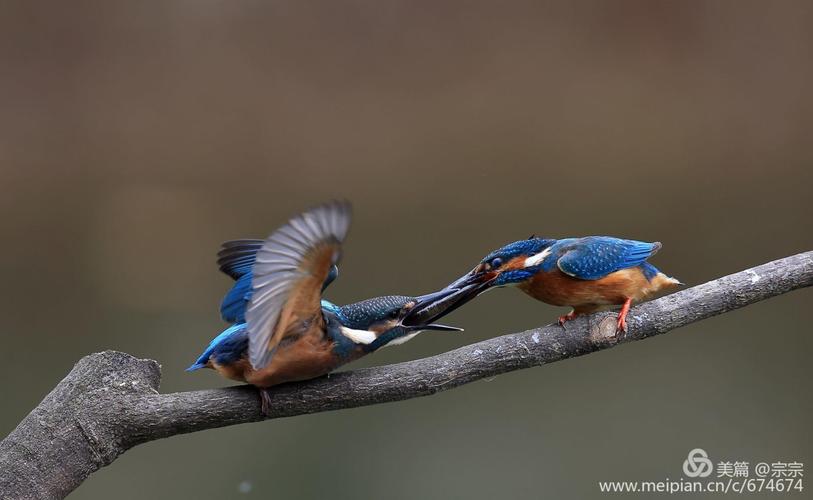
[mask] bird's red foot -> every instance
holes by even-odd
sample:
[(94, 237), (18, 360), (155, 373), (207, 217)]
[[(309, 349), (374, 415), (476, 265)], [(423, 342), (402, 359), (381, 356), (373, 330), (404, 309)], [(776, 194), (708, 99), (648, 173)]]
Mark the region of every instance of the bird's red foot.
[(631, 300), (629, 297), (624, 303), (618, 315), (616, 333), (621, 332), (626, 333), (628, 329), (626, 319), (631, 306)]
[(576, 313), (572, 309), (572, 311), (565, 315), (563, 315), (558, 317), (558, 325), (564, 328), (564, 324), (568, 321), (572, 320), (576, 317)]
[(272, 403), (270, 392), (268, 389), (259, 388), (261, 404), (261, 411), (262, 415), (268, 418), (272, 416), (270, 412)]

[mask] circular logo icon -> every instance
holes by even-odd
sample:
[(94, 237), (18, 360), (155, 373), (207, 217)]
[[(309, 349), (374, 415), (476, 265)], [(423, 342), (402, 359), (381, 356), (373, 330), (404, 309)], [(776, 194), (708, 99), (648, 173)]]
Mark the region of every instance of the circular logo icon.
[(689, 452), (687, 459), (683, 463), (683, 471), (686, 476), (694, 478), (697, 477), (707, 477), (712, 473), (713, 465), (706, 452), (700, 448), (695, 448)]

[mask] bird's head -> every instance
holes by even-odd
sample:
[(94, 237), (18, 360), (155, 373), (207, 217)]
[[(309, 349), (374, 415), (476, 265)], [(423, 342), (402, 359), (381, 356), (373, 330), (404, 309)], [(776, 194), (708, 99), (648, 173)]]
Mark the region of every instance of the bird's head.
[(394, 295), (377, 297), (339, 307), (340, 329), (342, 334), (357, 344), (363, 344), (368, 352), (384, 346), (401, 344), (409, 340), (422, 331), (430, 330), (441, 331), (463, 331), (459, 328), (435, 323), (433, 322), (451, 311), (457, 297), (462, 296), (458, 290), (446, 289), (442, 291), (417, 297)]
[(475, 268), (451, 285), (458, 288), (473, 284), (488, 285), (488, 288), (497, 287), (520, 283), (531, 278), (541, 269), (543, 262), (550, 253), (549, 248), (556, 240), (531, 237), (531, 238), (514, 242), (504, 246), (492, 252), (482, 259)]
[(541, 270), (547, 258), (550, 254), (550, 247), (557, 241), (553, 239), (536, 238), (532, 236), (531, 238), (514, 242), (504, 246), (490, 253), (479, 262), (473, 269), (460, 278), (449, 285), (443, 290), (454, 298), (454, 304), (443, 313), (448, 314), (452, 310), (464, 304), (478, 295), (492, 288), (519, 284), (530, 279)]

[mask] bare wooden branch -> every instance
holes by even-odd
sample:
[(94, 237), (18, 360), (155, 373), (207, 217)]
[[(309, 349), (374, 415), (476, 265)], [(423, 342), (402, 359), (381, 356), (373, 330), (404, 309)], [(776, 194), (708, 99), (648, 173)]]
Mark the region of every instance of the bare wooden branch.
[[(0, 490), (3, 498), (64, 498), (93, 472), (113, 461), (127, 449), (145, 442), (184, 433), (262, 420), (257, 390), (246, 386), (159, 395), (160, 367), (156, 361), (137, 359), (125, 353), (105, 351), (82, 358), (64, 380), (0, 443)], [(615, 337), (615, 313), (602, 313), (568, 322), (567, 327), (549, 326), (497, 337), (432, 357), (403, 363), (340, 373), (306, 382), (284, 385), (273, 389), (274, 418), (363, 406), (424, 396), (494, 375), (562, 360), (662, 333), (781, 294), (813, 284), (813, 251), (791, 256), (702, 284), (633, 308), (628, 318), (629, 334)]]

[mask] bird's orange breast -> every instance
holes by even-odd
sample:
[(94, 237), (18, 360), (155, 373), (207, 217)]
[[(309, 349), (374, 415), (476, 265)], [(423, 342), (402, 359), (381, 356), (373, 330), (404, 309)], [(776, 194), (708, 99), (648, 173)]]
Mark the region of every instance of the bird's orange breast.
[(551, 271), (538, 273), (530, 280), (520, 285), (521, 289), (534, 298), (553, 305), (562, 306), (571, 306), (577, 309), (588, 310), (605, 305), (622, 304), (628, 297), (634, 301), (641, 301), (663, 289), (672, 286), (672, 281), (661, 273), (655, 276), (651, 281), (646, 279), (642, 270), (637, 267), (617, 271), (597, 280), (581, 280), (565, 274), (557, 268)]

